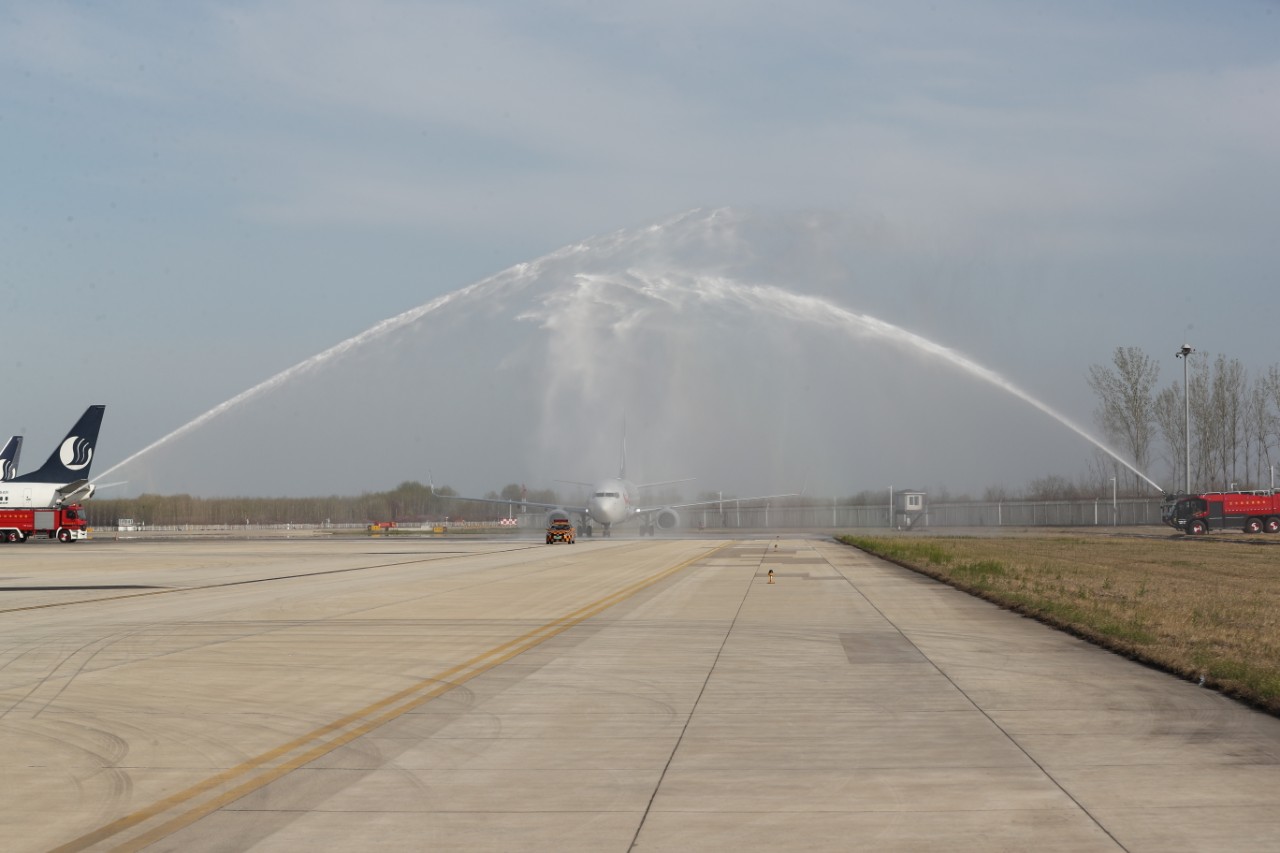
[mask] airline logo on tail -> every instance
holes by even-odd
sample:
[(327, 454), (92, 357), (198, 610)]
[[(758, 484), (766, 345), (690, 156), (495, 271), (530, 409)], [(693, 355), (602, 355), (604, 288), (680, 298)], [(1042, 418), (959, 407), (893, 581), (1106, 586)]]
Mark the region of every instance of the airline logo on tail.
[(68, 470), (79, 471), (89, 466), (93, 456), (93, 447), (92, 440), (87, 438), (73, 435), (66, 438), (60, 447), (59, 456), (61, 462)]
[(16, 435), (11, 437), (0, 451), (0, 481), (12, 480), (17, 474), (17, 469), (23, 437)]

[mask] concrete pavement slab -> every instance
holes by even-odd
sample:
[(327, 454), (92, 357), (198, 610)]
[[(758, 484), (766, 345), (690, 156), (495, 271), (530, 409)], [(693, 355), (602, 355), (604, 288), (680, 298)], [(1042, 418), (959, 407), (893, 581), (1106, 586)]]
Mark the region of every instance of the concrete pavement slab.
[(643, 838), (634, 850), (682, 851), (836, 851), (869, 850), (881, 853), (920, 853), (924, 851), (945, 851), (949, 853), (1095, 853), (1113, 853), (1124, 849), (1076, 809), (923, 812), (917, 811), (761, 812), (657, 813), (647, 821)]
[[(116, 572), (172, 592), (10, 614), (0, 629), (12, 666), (0, 668), (0, 771), (22, 789), (0, 808), (0, 827), (13, 850), (44, 850), (122, 817), (140, 816), (135, 829), (78, 847), (103, 850), (134, 834), (166, 850), (400, 849), (557, 850), (1278, 850), (1280, 722), (851, 549), (823, 540), (739, 541), (713, 553), (707, 541), (598, 542), (552, 550), (473, 545), (452, 555), (400, 543), (380, 555), (370, 543), (307, 543), (304, 547), (201, 543), (198, 556), (172, 546), (122, 562), (104, 547), (101, 579)], [(184, 587), (198, 564), (236, 586)], [(602, 600), (612, 604), (572, 627), (557, 621)], [(505, 651), (532, 634), (543, 640), (513, 658)]]

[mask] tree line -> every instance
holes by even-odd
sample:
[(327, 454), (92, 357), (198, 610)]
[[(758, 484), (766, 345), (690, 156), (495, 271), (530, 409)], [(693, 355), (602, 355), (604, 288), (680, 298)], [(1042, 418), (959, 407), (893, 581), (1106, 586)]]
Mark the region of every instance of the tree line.
[[(191, 525), (228, 527), (302, 525), (363, 526), (377, 522), (420, 523), (451, 521), (495, 521), (520, 510), (521, 495), (527, 501), (551, 504), (563, 503), (554, 490), (524, 490), (520, 485), (510, 485), (497, 492), (488, 492), (486, 497), (511, 503), (487, 504), (449, 499), (457, 492), (445, 486), (432, 493), (429, 487), (410, 480), (389, 491), (349, 496), (297, 498), (226, 497), (204, 498), (184, 494), (170, 495), (144, 494), (135, 498), (95, 498), (86, 505), (92, 525), (114, 525), (120, 519), (129, 519), (153, 528)], [(928, 499), (931, 504), (1028, 500), (1045, 501), (1098, 499), (1102, 492), (1056, 474), (1033, 480), (1021, 490), (989, 486), (981, 496), (950, 492), (945, 486), (931, 489)], [(775, 509), (841, 506), (886, 506), (888, 489), (875, 489), (835, 498), (806, 495), (769, 499), (768, 504)], [(705, 491), (695, 499), (715, 502), (731, 513), (737, 505), (734, 495)], [(683, 499), (673, 493), (654, 503), (681, 503)], [(563, 502), (581, 506), (581, 495)], [(741, 507), (761, 505), (754, 500)]]
[[(1087, 381), (1099, 400), (1095, 417), (1108, 443), (1149, 476), (1154, 466), (1169, 491), (1182, 491), (1186, 476), (1188, 405), (1190, 433), (1190, 476), (1192, 492), (1271, 488), (1274, 466), (1280, 465), (1280, 365), (1252, 374), (1238, 358), (1193, 352), (1186, 355), (1186, 395), (1182, 375), (1160, 386), (1160, 363), (1137, 347), (1117, 347), (1109, 365), (1091, 365)], [(1135, 475), (1108, 459), (1094, 468), (1115, 466), (1119, 480), (1133, 491), (1150, 490)]]
[[(563, 498), (552, 489), (527, 489), (519, 484), (509, 484), (500, 490), (487, 492), (484, 497), (500, 502), (493, 504), (450, 499), (458, 493), (449, 486), (432, 489), (415, 481), (405, 481), (393, 490), (359, 495), (300, 498), (284, 497), (269, 498), (249, 497), (200, 498), (185, 494), (170, 495), (144, 494), (135, 498), (95, 498), (87, 504), (91, 524), (113, 525), (120, 519), (130, 519), (148, 526), (210, 525), (243, 526), (308, 525), (361, 526), (378, 522), (417, 523), (449, 521), (495, 521), (521, 511), (521, 501), (558, 505), (565, 503), (582, 507), (586, 496), (577, 494)], [(815, 502), (810, 498), (797, 496), (770, 500), (773, 507), (808, 506)], [(683, 503), (684, 497), (669, 489), (654, 496), (654, 503), (661, 505)], [(698, 496), (697, 500), (723, 500), (724, 507), (734, 507), (735, 495), (713, 492)], [(824, 507), (830, 504), (828, 499), (817, 502)], [(841, 503), (858, 503), (852, 497)], [(880, 504), (887, 499), (880, 493)]]
[[(434, 490), (418, 482), (406, 481), (393, 490), (359, 495), (300, 498), (264, 498), (242, 497), (203, 498), (185, 494), (171, 495), (144, 494), (135, 498), (96, 498), (88, 505), (91, 521), (100, 524), (115, 524), (118, 519), (129, 518), (149, 526), (169, 526), (186, 524), (239, 526), (246, 525), (315, 524), (345, 525), (392, 521), (400, 523), (452, 520), (496, 520), (508, 514), (506, 505), (449, 500), (457, 492), (448, 486)], [(499, 492), (489, 492), (485, 497), (518, 503), (523, 495), (526, 500), (545, 503), (559, 502), (555, 492), (550, 490), (525, 490), (519, 484), (510, 484)]]

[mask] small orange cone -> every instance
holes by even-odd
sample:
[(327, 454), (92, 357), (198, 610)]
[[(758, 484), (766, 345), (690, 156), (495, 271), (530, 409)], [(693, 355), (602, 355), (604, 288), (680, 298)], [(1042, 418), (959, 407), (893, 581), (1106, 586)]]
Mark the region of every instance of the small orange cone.
[(771, 568), (768, 572), (768, 579), (767, 584), (775, 584), (774, 576), (774, 572)]

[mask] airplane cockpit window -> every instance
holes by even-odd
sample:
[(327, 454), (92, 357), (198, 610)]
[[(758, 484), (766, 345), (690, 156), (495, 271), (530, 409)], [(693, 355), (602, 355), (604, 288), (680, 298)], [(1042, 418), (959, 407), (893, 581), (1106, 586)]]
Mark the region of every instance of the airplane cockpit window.
[(615, 492), (595, 492), (595, 497), (599, 498), (606, 497), (615, 498), (619, 497), (619, 493)]

